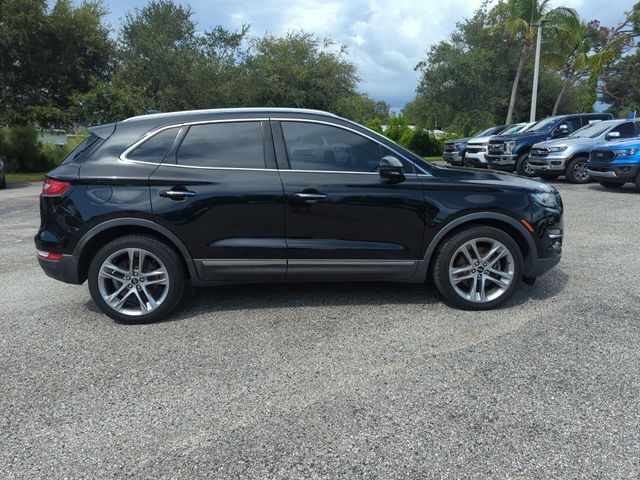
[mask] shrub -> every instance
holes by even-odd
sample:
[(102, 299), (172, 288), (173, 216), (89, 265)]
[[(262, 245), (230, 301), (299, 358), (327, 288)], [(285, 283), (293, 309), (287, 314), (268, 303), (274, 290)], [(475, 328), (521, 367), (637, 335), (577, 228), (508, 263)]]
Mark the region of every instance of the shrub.
[(421, 156), (431, 156), (438, 155), (438, 143), (427, 131), (416, 128), (409, 137), (406, 144), (402, 144), (413, 152)]
[(395, 142), (400, 143), (402, 136), (408, 134), (405, 132), (411, 132), (407, 119), (403, 115), (398, 115), (390, 118), (386, 129), (383, 134)]

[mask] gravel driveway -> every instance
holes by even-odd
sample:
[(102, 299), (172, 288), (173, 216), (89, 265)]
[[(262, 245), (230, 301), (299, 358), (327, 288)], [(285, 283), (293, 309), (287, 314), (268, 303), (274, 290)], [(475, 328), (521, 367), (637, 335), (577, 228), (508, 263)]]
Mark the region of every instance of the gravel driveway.
[(0, 191), (0, 477), (5, 478), (42, 478), (133, 477), (288, 478), (549, 477), (638, 478), (640, 469), (640, 195), (629, 188), (607, 192), (597, 185), (578, 186), (559, 184), (566, 206), (565, 252), (561, 264), (531, 287), (525, 286), (502, 310), (478, 313), (456, 311), (444, 306), (433, 290), (422, 286), (383, 284), (241, 286), (196, 290), (168, 322), (141, 326), (120, 325), (96, 311), (85, 286), (66, 285), (47, 278), (37, 265), (32, 238), (38, 226), (38, 185)]

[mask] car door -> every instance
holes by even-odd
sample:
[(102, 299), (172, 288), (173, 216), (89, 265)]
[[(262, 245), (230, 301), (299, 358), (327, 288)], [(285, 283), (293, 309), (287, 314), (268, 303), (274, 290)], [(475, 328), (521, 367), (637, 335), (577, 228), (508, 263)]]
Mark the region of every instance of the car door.
[(269, 122), (258, 119), (216, 121), (183, 126), (165, 160), (150, 177), (150, 191), (155, 221), (167, 228), (183, 241), (191, 254), (200, 278), (209, 281), (269, 280), (283, 280), (286, 272), (286, 245), (284, 235), (284, 204), (282, 184), (276, 167)]
[(293, 119), (282, 119), (272, 122), (276, 152), (285, 194), (285, 214), (288, 261), (287, 279), (321, 280), (326, 279), (397, 279), (413, 277), (421, 249), (424, 230), (424, 208), (423, 185), (413, 166), (407, 159), (403, 159), (405, 172), (404, 179), (398, 182), (382, 179), (377, 171), (381, 158), (388, 154), (400, 156), (367, 135), (345, 126), (321, 121)]

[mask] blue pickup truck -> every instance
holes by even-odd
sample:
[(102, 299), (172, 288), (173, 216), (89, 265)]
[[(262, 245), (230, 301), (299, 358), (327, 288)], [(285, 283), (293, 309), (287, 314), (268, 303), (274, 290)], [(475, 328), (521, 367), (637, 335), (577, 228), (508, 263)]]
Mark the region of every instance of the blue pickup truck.
[(564, 137), (592, 122), (596, 121), (613, 119), (613, 115), (609, 113), (584, 113), (549, 117), (539, 122), (524, 132), (519, 134), (496, 136), (489, 141), (487, 153), (485, 157), (489, 168), (501, 170), (514, 171), (521, 175), (530, 176), (535, 176), (535, 172), (529, 166), (528, 159), (531, 148), (534, 144), (547, 140)]
[(635, 183), (636, 189), (640, 191), (640, 138), (628, 140), (596, 146), (591, 152), (589, 159), (587, 163), (587, 168), (592, 178), (597, 181), (606, 188), (618, 188), (627, 183)]

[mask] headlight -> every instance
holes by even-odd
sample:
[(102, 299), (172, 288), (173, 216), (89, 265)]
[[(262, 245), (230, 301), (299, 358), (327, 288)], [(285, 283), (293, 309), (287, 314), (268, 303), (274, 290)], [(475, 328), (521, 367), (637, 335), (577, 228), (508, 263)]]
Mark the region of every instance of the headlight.
[(505, 152), (509, 155), (512, 151), (516, 144), (516, 142), (514, 141), (508, 141), (506, 142), (505, 143)]
[(548, 148), (549, 152), (562, 152), (566, 150), (567, 150), (568, 146), (560, 146), (556, 147), (550, 147)]
[(619, 157), (633, 156), (634, 155), (638, 152), (638, 148), (631, 148), (633, 149), (615, 150), (614, 151), (616, 156)]
[(546, 207), (552, 208), (556, 208), (559, 206), (558, 203), (557, 198), (555, 194), (550, 192), (543, 192), (541, 193), (532, 193), (531, 195), (534, 200), (540, 204)]
[(458, 142), (456, 143), (454, 143), (454, 147), (458, 149), (459, 149), (462, 144)]

